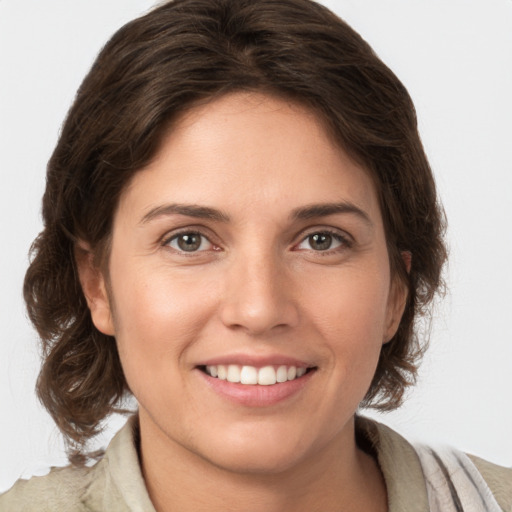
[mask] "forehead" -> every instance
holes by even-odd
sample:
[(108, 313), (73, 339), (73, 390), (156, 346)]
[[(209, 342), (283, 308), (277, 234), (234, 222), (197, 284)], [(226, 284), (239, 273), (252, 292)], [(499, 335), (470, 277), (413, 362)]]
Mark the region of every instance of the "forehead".
[(373, 215), (379, 216), (374, 185), (367, 171), (348, 156), (329, 134), (322, 121), (315, 113), (303, 106), (286, 100), (257, 93), (233, 93), (190, 109), (176, 121), (164, 136), (159, 150), (150, 164), (136, 175), (121, 199), (121, 204), (128, 199), (139, 209), (151, 208), (155, 203), (169, 201), (204, 204), (223, 208), (250, 207), (278, 210), (281, 206), (283, 211), (306, 203), (353, 201)]

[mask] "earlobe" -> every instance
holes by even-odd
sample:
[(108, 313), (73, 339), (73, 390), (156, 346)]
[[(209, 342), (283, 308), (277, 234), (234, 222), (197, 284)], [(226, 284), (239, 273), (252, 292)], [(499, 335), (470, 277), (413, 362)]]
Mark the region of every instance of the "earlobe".
[(411, 269), (412, 259), (412, 255), (410, 251), (401, 251), (401, 256), (405, 266), (407, 274), (409, 274)]
[[(387, 327), (383, 342), (384, 344), (388, 342), (393, 338), (397, 331), (406, 306), (409, 293), (407, 284), (396, 274), (392, 282), (388, 302), (388, 310)], [(401, 254), (407, 273), (409, 274), (411, 268), (412, 254), (408, 251), (402, 251)]]
[(87, 243), (79, 242), (75, 247), (75, 257), (81, 286), (90, 311), (92, 320), (96, 328), (102, 333), (113, 336), (115, 332), (110, 302), (107, 290), (106, 282), (103, 273), (94, 262), (94, 255)]
[(393, 284), (392, 282), (388, 303), (388, 313), (386, 330), (383, 342), (384, 344), (388, 342), (393, 338), (397, 331), (404, 312), (407, 301), (408, 294), (408, 290), (406, 285), (399, 277), (395, 277)]

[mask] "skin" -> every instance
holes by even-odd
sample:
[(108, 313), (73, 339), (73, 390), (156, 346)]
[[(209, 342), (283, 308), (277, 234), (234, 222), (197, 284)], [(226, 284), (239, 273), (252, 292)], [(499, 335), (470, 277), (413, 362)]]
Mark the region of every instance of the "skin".
[[(171, 128), (151, 165), (137, 173), (122, 195), (115, 215), (109, 266), (109, 285), (90, 257), (79, 263), (81, 279), (96, 328), (116, 337), (126, 379), (139, 404), (142, 467), (148, 490), (157, 510), (329, 511), (341, 510), (387, 511), (385, 485), (375, 461), (355, 445), (354, 415), (372, 380), (382, 345), (395, 335), (407, 296), (404, 288), (391, 276), (384, 229), (374, 185), (368, 174), (332, 141), (315, 115), (298, 105), (256, 93), (236, 93), (192, 109)], [(277, 355), (295, 358), (315, 368), (304, 386), (292, 396), (270, 406), (252, 407), (231, 401), (208, 386), (198, 365), (209, 359), (221, 357), (273, 357)], [(171, 204), (209, 207), (222, 213), (223, 218), (201, 218), (172, 211)], [(311, 205), (340, 204), (350, 207), (336, 213), (310, 212), (309, 218), (298, 218), (292, 214)], [(186, 252), (180, 249), (176, 233), (202, 233), (200, 250)], [(332, 235), (331, 248), (321, 251), (311, 238), (314, 233)]]

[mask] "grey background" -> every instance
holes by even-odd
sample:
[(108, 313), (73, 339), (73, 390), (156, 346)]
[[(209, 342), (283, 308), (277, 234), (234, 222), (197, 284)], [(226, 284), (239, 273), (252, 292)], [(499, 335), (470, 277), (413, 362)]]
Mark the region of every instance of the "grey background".
[[(447, 277), (450, 293), (437, 308), (430, 350), (423, 365), (418, 385), (402, 409), (380, 418), (410, 438), (433, 443), (445, 442), (505, 465), (512, 465), (512, 409), (509, 402), (512, 385), (512, 233), (512, 140), (512, 0), (333, 0), (324, 2), (360, 32), (407, 86), (417, 106), (422, 136), (433, 167), (448, 217), (451, 257)], [(59, 128), (79, 84), (102, 45), (117, 27), (154, 5), (151, 0), (0, 0), (0, 224), (1, 230), (0, 279), (0, 492), (10, 486), (19, 476), (46, 472), (50, 465), (65, 463), (60, 437), (50, 419), (36, 401), (33, 390), (38, 368), (37, 339), (25, 316), (20, 290), (27, 263), (27, 248), (40, 229), (40, 198), (43, 192), (45, 164), (57, 139)], [(115, 417), (98, 443), (105, 444), (123, 420)]]

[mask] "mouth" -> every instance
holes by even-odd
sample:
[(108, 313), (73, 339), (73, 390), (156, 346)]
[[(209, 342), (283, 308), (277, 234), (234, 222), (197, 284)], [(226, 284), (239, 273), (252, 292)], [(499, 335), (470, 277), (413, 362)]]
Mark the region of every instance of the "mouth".
[(319, 367), (282, 356), (274, 357), (256, 357), (236, 355), (232, 357), (224, 357), (220, 360), (206, 361), (201, 365), (195, 367), (207, 387), (219, 396), (238, 406), (257, 408), (273, 407), (291, 400), (295, 404), (295, 399), (303, 395), (305, 389), (310, 389), (313, 376), (317, 371)]
[(290, 365), (268, 365), (260, 367), (246, 365), (230, 364), (208, 365), (198, 367), (202, 372), (211, 377), (220, 380), (250, 386), (271, 386), (297, 380), (314, 371), (317, 367), (306, 367)]

